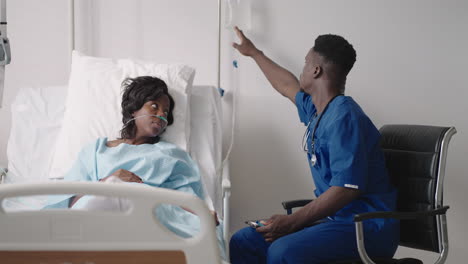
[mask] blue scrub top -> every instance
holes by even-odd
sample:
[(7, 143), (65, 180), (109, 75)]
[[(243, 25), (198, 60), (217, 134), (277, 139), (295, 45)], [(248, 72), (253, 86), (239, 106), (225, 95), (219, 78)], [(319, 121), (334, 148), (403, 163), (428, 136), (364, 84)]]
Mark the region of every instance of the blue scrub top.
[[(310, 133), (307, 142), (309, 151), (307, 154), (313, 178), (316, 186), (315, 195), (318, 197), (332, 186), (338, 186), (347, 188), (360, 189), (361, 196), (328, 218), (335, 220), (352, 221), (354, 214), (365, 212), (394, 210), (396, 203), (396, 189), (390, 184), (388, 175), (386, 170), (384, 156), (379, 143), (381, 134), (356, 102), (350, 96), (338, 96), (330, 103), (323, 115), (315, 132), (315, 153), (317, 161), (314, 167), (311, 163), (311, 142), (312, 132), (318, 118), (315, 116), (316, 110), (310, 95), (299, 91), (296, 95), (296, 104), (301, 122), (307, 126), (310, 120), (311, 122), (308, 128)], [(379, 227), (384, 223), (382, 219), (371, 220)]]

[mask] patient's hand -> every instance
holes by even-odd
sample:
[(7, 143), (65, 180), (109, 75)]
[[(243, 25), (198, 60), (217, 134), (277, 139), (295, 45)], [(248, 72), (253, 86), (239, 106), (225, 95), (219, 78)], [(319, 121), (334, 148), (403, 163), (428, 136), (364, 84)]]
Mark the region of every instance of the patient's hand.
[[(211, 215), (214, 217), (215, 223), (217, 227), (220, 223), (218, 219), (216, 211), (214, 211), (210, 210)], [(195, 215), (197, 214), (193, 211), (185, 207), (181, 206), (181, 208)]]
[(216, 226), (218, 226), (220, 223), (218, 219), (216, 211), (211, 211), (210, 209), (210, 212), (213, 216), (214, 217)]
[(100, 181), (104, 181), (108, 178), (112, 176), (118, 177), (121, 180), (126, 182), (130, 182), (143, 183), (142, 179), (137, 175), (127, 170), (121, 169), (119, 169), (110, 175), (100, 180)]

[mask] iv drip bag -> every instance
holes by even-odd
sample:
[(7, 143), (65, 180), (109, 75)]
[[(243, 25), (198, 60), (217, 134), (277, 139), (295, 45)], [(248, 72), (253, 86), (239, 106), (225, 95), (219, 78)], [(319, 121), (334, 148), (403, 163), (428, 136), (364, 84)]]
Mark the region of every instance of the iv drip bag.
[(225, 28), (229, 28), (229, 29), (233, 28), (237, 25), (242, 31), (247, 31), (251, 29), (251, 0), (225, 0), (226, 4), (225, 5), (226, 9), (225, 16)]

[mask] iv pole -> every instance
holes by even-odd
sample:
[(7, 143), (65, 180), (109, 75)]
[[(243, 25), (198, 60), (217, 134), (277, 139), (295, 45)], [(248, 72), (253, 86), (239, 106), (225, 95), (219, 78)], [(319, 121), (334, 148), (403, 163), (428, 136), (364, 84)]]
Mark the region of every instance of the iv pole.
[(6, 0), (0, 0), (0, 107), (1, 109), (3, 99), (3, 95), (5, 75), (5, 66), (11, 62), (11, 55), (9, 41), (7, 37), (7, 33), (6, 10)]
[(69, 70), (71, 74), (72, 56), (73, 52), (75, 49), (75, 0), (69, 0), (68, 3), (69, 24), (69, 44), (68, 42), (69, 48), (69, 55), (68, 53), (69, 59)]

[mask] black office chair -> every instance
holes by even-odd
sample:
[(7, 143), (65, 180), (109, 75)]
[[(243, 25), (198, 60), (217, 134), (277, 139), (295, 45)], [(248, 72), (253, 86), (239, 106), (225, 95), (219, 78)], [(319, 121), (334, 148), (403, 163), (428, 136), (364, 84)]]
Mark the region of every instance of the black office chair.
[[(403, 264), (423, 264), (420, 260), (412, 258), (398, 259), (373, 259), (367, 255), (364, 244), (362, 221), (367, 219), (378, 218), (392, 218), (400, 220), (400, 245), (412, 248), (436, 252), (440, 254), (435, 264), (445, 263), (448, 253), (448, 241), (446, 215), (449, 206), (443, 206), (443, 185), (448, 147), (451, 138), (456, 132), (455, 127), (443, 127), (412, 125), (385, 125), (379, 130), (382, 136), (381, 145), (385, 155), (387, 169), (393, 183), (398, 188), (397, 212), (375, 212), (359, 214), (354, 216), (354, 221), (356, 225), (356, 235), (360, 259), (336, 261), (328, 264), (381, 264), (394, 263)], [(283, 202), (283, 206), (290, 215), (293, 208), (303, 206), (312, 200), (296, 200)]]

